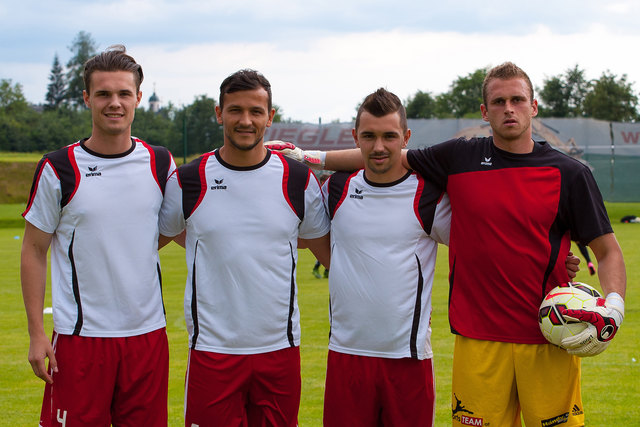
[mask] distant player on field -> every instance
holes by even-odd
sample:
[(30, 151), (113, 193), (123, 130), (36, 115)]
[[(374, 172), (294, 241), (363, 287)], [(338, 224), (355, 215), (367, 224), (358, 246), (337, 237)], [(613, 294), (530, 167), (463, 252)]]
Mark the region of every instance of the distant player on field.
[(595, 275), (596, 271), (595, 267), (591, 259), (587, 246), (582, 244), (578, 243), (578, 248), (587, 263), (588, 270), (590, 274), (591, 275)]
[[(158, 250), (158, 220), (166, 179), (176, 166), (170, 154), (164, 147), (155, 147), (131, 136), (131, 125), (142, 94), (139, 89), (143, 78), (142, 69), (122, 46), (113, 46), (85, 63), (83, 100), (92, 113), (92, 136), (44, 156), (37, 167), (27, 208), (23, 214), (26, 224), (21, 257), (21, 280), (30, 338), (29, 359), (35, 374), (46, 382), (40, 422), (41, 426), (64, 425), (103, 426), (112, 425), (167, 426), (168, 351)], [(51, 277), (54, 330), (51, 343), (42, 327), (48, 248), (51, 247)], [(45, 358), (49, 358), (49, 371), (45, 365)]]
[[(450, 300), (449, 315), (452, 332), (456, 334), (453, 375), (452, 408), (465, 408), (464, 413), (452, 410), (453, 425), (519, 425), (522, 416), (526, 425), (542, 425), (558, 418), (568, 426), (585, 425), (580, 386), (580, 356), (593, 356), (605, 350), (623, 321), (626, 275), (622, 252), (613, 232), (599, 190), (588, 168), (542, 142), (532, 141), (531, 121), (538, 111), (532, 85), (526, 73), (512, 63), (505, 63), (489, 71), (483, 85), (482, 117), (491, 124), (493, 136), (487, 138), (457, 139), (419, 150), (409, 150), (404, 164), (449, 193), (452, 211), (449, 258), (450, 266)], [(593, 309), (567, 310), (562, 314), (591, 324), (584, 332), (563, 342), (569, 351), (547, 344), (537, 324), (537, 308), (547, 292), (569, 278), (563, 267), (572, 239), (589, 246), (598, 261), (598, 274), (606, 299)], [(308, 163), (332, 170), (351, 170), (363, 164), (357, 150), (346, 151), (295, 153)]]
[(263, 139), (266, 128), (271, 125), (274, 114), (270, 84), (262, 74), (252, 70), (241, 70), (226, 78), (221, 85), (219, 102), (215, 114), (224, 131), (224, 145), (179, 168), (169, 179), (160, 220), (161, 234), (174, 236), (186, 229), (186, 253), (188, 272), (185, 295), (185, 312), (190, 347), (185, 390), (185, 426), (227, 426), (234, 425), (267, 426), (296, 426), (300, 400), (300, 330), (296, 278), (298, 237), (302, 239), (324, 265), (328, 266), (329, 221), (323, 206), (319, 183), (308, 167), (266, 149)]

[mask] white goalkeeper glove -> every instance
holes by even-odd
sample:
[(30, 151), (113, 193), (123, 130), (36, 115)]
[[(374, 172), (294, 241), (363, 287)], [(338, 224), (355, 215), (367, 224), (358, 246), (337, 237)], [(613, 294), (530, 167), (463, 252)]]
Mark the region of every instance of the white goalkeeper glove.
[(571, 354), (581, 357), (589, 357), (597, 355), (603, 352), (607, 347), (619, 328), (624, 318), (624, 301), (619, 294), (613, 292), (607, 295), (606, 299), (598, 298), (596, 306), (594, 307), (579, 309), (565, 309), (560, 312), (566, 319), (570, 320), (581, 321), (588, 324), (587, 328), (582, 332), (572, 337), (568, 337), (562, 340), (561, 345)]
[(313, 169), (320, 170), (324, 169), (325, 164), (326, 152), (315, 150), (303, 150), (293, 144), (292, 143), (278, 140), (274, 140), (265, 142), (264, 146), (273, 151), (278, 152), (288, 157), (303, 163)]

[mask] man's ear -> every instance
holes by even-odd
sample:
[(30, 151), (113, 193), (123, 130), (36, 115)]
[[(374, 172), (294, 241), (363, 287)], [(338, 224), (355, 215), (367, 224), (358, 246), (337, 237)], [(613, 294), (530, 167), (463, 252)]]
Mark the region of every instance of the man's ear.
[(486, 106), (483, 104), (482, 103), (480, 107), (481, 111), (482, 117), (484, 121), (489, 122), (488, 114)]
[(402, 148), (406, 148), (406, 147), (408, 144), (409, 140), (411, 136), (411, 130), (409, 129), (408, 128), (404, 135)]
[(87, 108), (91, 109), (90, 100), (89, 95), (86, 90), (83, 90), (83, 98), (84, 102), (87, 107)]

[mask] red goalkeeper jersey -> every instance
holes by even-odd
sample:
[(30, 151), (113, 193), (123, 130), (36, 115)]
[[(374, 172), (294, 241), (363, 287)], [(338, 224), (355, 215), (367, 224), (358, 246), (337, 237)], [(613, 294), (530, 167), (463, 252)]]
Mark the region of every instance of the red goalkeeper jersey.
[(452, 211), (450, 242), (450, 286), (449, 319), (452, 332), (475, 339), (520, 343), (545, 343), (537, 322), (538, 307), (545, 294), (559, 283), (569, 281), (564, 264), (572, 239), (586, 244), (595, 238), (612, 231), (600, 192), (588, 167), (549, 146), (546, 142), (535, 143), (533, 152), (526, 154), (514, 154), (498, 149), (490, 138), (455, 139), (424, 149), (409, 151), (408, 160), (413, 169), (439, 185), (449, 193)]

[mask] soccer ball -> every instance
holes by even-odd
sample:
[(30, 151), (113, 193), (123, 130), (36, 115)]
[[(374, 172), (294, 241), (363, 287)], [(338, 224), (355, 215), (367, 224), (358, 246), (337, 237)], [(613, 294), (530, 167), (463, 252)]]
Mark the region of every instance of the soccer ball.
[(551, 343), (561, 347), (561, 342), (564, 338), (577, 335), (584, 330), (587, 326), (586, 322), (576, 321), (567, 321), (561, 314), (560, 309), (578, 309), (596, 306), (597, 298), (601, 298), (600, 293), (592, 287), (586, 284), (578, 282), (569, 282), (558, 286), (551, 290), (545, 297), (539, 309), (538, 318), (540, 329), (545, 338)]

